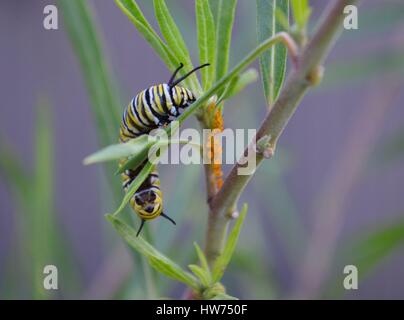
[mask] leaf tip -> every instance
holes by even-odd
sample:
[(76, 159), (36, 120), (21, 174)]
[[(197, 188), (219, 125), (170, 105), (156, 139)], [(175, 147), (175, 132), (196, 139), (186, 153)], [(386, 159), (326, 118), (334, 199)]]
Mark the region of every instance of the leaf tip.
[(240, 216), (243, 220), (246, 215), (248, 210), (248, 205), (249, 204), (245, 203), (244, 202), (241, 212)]
[(83, 165), (89, 165), (93, 163), (91, 157), (92, 156), (87, 156), (89, 157), (84, 158), (82, 162)]
[(105, 214), (105, 218), (109, 221), (113, 223), (117, 220), (116, 219), (113, 214), (107, 213), (109, 214)]

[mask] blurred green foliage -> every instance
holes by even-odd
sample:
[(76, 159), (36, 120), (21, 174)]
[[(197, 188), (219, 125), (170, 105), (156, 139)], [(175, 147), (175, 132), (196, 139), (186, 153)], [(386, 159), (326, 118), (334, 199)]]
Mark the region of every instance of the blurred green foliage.
[[(41, 101), (38, 111), (34, 144), (35, 164), (31, 171), (2, 136), (0, 143), (0, 174), (9, 188), (14, 200), (14, 237), (19, 249), (12, 251), (7, 262), (6, 271), (1, 277), (0, 296), (7, 298), (78, 298), (84, 289), (77, 273), (77, 264), (72, 255), (57, 217), (55, 199), (53, 148), (54, 144), (50, 108)], [(256, 235), (261, 223), (254, 213), (262, 212), (283, 237), (281, 241), (284, 254), (290, 263), (295, 263), (297, 254), (301, 250), (306, 239), (306, 231), (299, 209), (285, 183), (285, 177), (293, 164), (294, 156), (285, 150), (279, 154), (271, 166), (265, 166), (251, 186), (258, 199), (271, 199), (268, 206), (262, 200), (250, 205), (250, 226), (245, 226), (249, 235), (255, 234), (254, 239), (248, 239), (242, 234), (240, 244), (224, 277), (230, 290), (243, 298), (276, 298), (282, 295), (281, 282), (274, 273), (274, 256), (270, 255), (271, 246), (262, 235)], [(320, 90), (339, 90), (344, 87), (363, 85), (370, 80), (387, 75), (402, 75), (403, 65), (400, 31), (403, 27), (404, 5), (398, 2), (361, 6), (360, 30), (344, 34), (336, 49), (353, 46), (352, 53), (339, 55), (331, 59)], [(105, 146), (117, 141), (121, 104), (118, 92), (119, 85), (112, 75), (105, 58), (100, 29), (95, 20), (92, 12), (93, 8), (83, 1), (59, 1), (71, 43), (78, 58), (91, 102), (100, 145)], [(200, 225), (205, 224), (205, 200), (201, 192), (199, 167), (182, 168), (185, 173), (177, 173), (176, 179), (183, 179), (178, 188), (167, 189), (167, 206), (169, 211), (175, 211), (182, 221), (176, 234), (170, 233), (165, 226), (159, 224), (151, 228), (157, 246), (179, 264), (184, 264), (196, 257), (194, 249), (183, 240), (203, 237)], [(382, 223), (366, 234), (361, 233), (349, 241), (340, 244), (335, 260), (353, 262), (370, 278), (375, 268), (404, 244), (404, 223), (400, 220), (387, 225)], [(129, 0), (116, 1), (147, 40), (172, 70), (178, 65), (178, 53), (191, 64), (191, 58), (186, 56), (183, 46), (191, 40), (186, 37), (182, 40), (175, 33), (163, 35), (168, 44), (163, 43), (156, 31), (152, 30), (143, 16)], [(134, 255), (135, 267), (140, 269), (119, 292), (112, 293), (114, 297), (141, 298), (149, 291), (153, 297), (169, 295), (173, 290), (172, 283), (156, 277), (138, 255)], [(56, 261), (67, 284), (56, 296), (42, 289), (42, 267), (48, 261)], [(388, 160), (402, 158), (404, 135), (402, 127), (384, 141), (381, 153)], [(217, 25), (221, 4), (230, 6), (227, 26), (221, 26), (226, 31), (219, 35), (219, 40), (228, 37), (234, 17), (232, 6), (236, 1), (223, 2), (218, 0), (209, 0), (213, 20)], [(169, 2), (179, 30), (189, 29), (187, 25), (189, 18), (179, 16), (188, 13), (177, 2)], [(112, 165), (106, 168), (114, 194), (113, 201), (117, 201), (122, 194), (117, 178), (112, 175), (116, 168)], [(247, 89), (239, 101), (247, 101), (251, 104), (250, 108), (262, 107), (257, 98), (257, 91)], [(174, 25), (162, 1), (155, 1), (154, 5), (162, 9), (159, 24)], [(364, 51), (357, 44), (368, 39), (380, 41), (380, 46)], [(223, 62), (216, 74), (225, 74), (231, 59), (221, 56), (221, 49), (217, 59)], [(329, 278), (329, 297), (337, 297), (342, 293), (335, 289), (335, 278)], [(240, 19), (247, 19), (250, 26), (254, 12), (248, 11)], [(204, 91), (212, 82), (208, 75), (204, 73)], [(252, 121), (258, 120), (259, 112), (253, 115), (247, 109), (247, 116), (253, 117)], [(301, 25), (305, 23), (304, 13), (295, 22)], [(208, 56), (211, 52), (200, 50), (200, 58)], [(244, 43), (233, 43), (234, 48), (244, 47)], [(224, 51), (231, 51), (229, 43), (225, 43)], [(242, 34), (247, 40), (252, 38), (252, 34)], [(207, 5), (203, 1), (199, 1), (200, 9)], [(189, 86), (197, 86), (195, 78)], [(170, 44), (166, 38), (177, 41)]]
[[(29, 299), (70, 298), (80, 290), (80, 284), (78, 280), (77, 267), (70, 248), (65, 239), (64, 231), (57, 216), (54, 201), (55, 192), (54, 185), (54, 150), (53, 131), (51, 125), (51, 110), (47, 102), (44, 100), (39, 102), (37, 109), (37, 118), (35, 127), (34, 150), (35, 165), (32, 170), (27, 169), (26, 165), (22, 163), (11, 147), (2, 139), (0, 146), (0, 174), (6, 181), (15, 200), (14, 235), (18, 244), (16, 249), (12, 250), (7, 263), (6, 272), (2, 274), (0, 283), (6, 286), (0, 286), (0, 295), (8, 299), (17, 299), (23, 297)], [(66, 282), (60, 294), (50, 290), (45, 290), (43, 285), (44, 275), (44, 267), (49, 264), (54, 264), (58, 266), (58, 271), (64, 275)]]

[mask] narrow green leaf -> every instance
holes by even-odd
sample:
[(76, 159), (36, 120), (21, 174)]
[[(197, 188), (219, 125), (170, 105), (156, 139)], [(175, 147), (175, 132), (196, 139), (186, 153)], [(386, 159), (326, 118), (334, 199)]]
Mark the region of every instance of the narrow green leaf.
[(18, 199), (20, 204), (24, 204), (23, 199), (28, 199), (31, 192), (32, 188), (31, 184), (32, 178), (29, 174), (12, 148), (6, 143), (0, 139), (0, 176), (6, 181), (8, 185), (12, 187), (13, 194), (15, 195), (16, 199)]
[(280, 9), (282, 8), (277, 7), (276, 10), (275, 14), (276, 16), (276, 22), (280, 24), (284, 30), (289, 31), (290, 33), (289, 17)]
[[(175, 55), (179, 62), (184, 63), (184, 68), (179, 72), (184, 73), (188, 71), (193, 68), (189, 52), (186, 45), (182, 35), (169, 11), (167, 6), (164, 0), (153, 0), (153, 2), (156, 18), (160, 28), (160, 30), (170, 49)], [(184, 81), (189, 84), (190, 88), (195, 91), (199, 91), (199, 85), (195, 74), (193, 74)]]
[(205, 270), (199, 266), (194, 264), (190, 264), (188, 267), (198, 278), (201, 282), (204, 287), (209, 287), (211, 284), (211, 278), (210, 273), (206, 272), (206, 270)]
[(231, 98), (239, 93), (247, 86), (252, 83), (256, 81), (258, 77), (258, 75), (257, 71), (253, 68), (251, 68), (246, 71), (240, 75), (234, 78), (234, 82), (233, 79), (226, 88), (226, 89), (223, 93), (222, 97), (218, 100), (225, 100)]
[(304, 30), (310, 17), (311, 13), (311, 9), (309, 6), (309, 1), (307, 0), (291, 0), (291, 3), (294, 19), (297, 25), (299, 30)]
[[(91, 110), (96, 120), (97, 134), (99, 144), (104, 146), (117, 142), (122, 108), (117, 88), (119, 88), (108, 67), (108, 62), (103, 53), (104, 51), (98, 26), (95, 23), (91, 8), (89, 3), (85, 1), (57, 0), (60, 5), (60, 11), (63, 16), (64, 24), (72, 46), (80, 64), (81, 70), (83, 74), (91, 105)], [(108, 193), (113, 204), (121, 195), (121, 185), (120, 180), (109, 174), (107, 183)], [(106, 163), (105, 168), (107, 172), (111, 172), (115, 169), (116, 165), (112, 163)], [(66, 276), (68, 279), (67, 273), (61, 270)], [(136, 284), (138, 287), (142, 282)]]
[[(260, 65), (261, 75), (265, 96), (268, 104), (272, 105), (277, 97), (284, 80), (286, 67), (287, 51), (283, 45), (277, 44), (270, 50), (264, 53), (260, 58)], [(284, 26), (279, 21), (278, 17), (281, 12), (287, 18), (289, 15), (289, 0), (257, 0), (257, 31), (258, 41), (261, 42), (268, 38), (272, 37), (278, 33), (285, 30)]]
[(39, 198), (42, 198), (37, 205), (41, 206), (41, 210), (45, 216), (49, 216), (53, 201), (53, 180), (52, 175), (54, 167), (53, 162), (53, 133), (51, 127), (52, 120), (50, 114), (50, 106), (46, 103), (42, 102), (38, 108), (37, 115), (36, 129), (35, 146), (35, 178), (34, 178), (36, 185), (35, 191), (39, 193)]
[(92, 110), (95, 117), (99, 136), (99, 142), (103, 145), (107, 145), (116, 141), (120, 117), (120, 100), (116, 90), (117, 84), (111, 80), (109, 68), (103, 55), (103, 47), (94, 18), (87, 2), (81, 1), (59, 0), (67, 32), (70, 38), (71, 43), (80, 63), (83, 73), (91, 101)]
[[(351, 265), (356, 266), (360, 274), (361, 280), (370, 275), (375, 269), (378, 266), (390, 256), (398, 249), (404, 247), (404, 221), (401, 217), (392, 223), (377, 228), (365, 234), (361, 234), (343, 244), (337, 255), (339, 261), (346, 261)], [(340, 273), (338, 271), (338, 276), (331, 279), (324, 293), (326, 297), (336, 297), (342, 294), (344, 290), (341, 281)]]
[[(230, 96), (230, 92), (234, 91), (233, 90), (240, 78), (240, 75), (238, 74), (232, 78), (225, 87), (219, 98), (217, 99), (216, 104), (219, 108), (223, 108), (223, 104), (220, 103), (222, 102)], [(213, 118), (213, 113), (212, 116)]]
[(142, 268), (145, 276), (144, 283), (145, 281), (146, 293), (146, 298), (149, 300), (157, 299), (159, 296), (157, 292), (158, 292), (155, 281), (155, 277), (156, 273), (152, 268), (151, 264), (147, 258), (141, 255), (140, 254), (140, 258), (142, 266)]
[(213, 15), (210, 8), (209, 0), (195, 0), (195, 6), (197, 25), (198, 44), (199, 50), (199, 58), (201, 64), (210, 63), (210, 67), (201, 69), (202, 81), (202, 86), (205, 91), (212, 86), (214, 80), (216, 64), (215, 63), (216, 41), (216, 32)]
[(179, 60), (175, 56), (175, 55), (162, 40), (151, 26), (143, 14), (136, 2), (132, 0), (114, 0), (118, 6), (134, 25), (147, 42), (148, 42), (162, 60), (169, 68), (172, 72), (176, 68), (177, 68), (179, 64)]
[[(122, 109), (118, 92), (118, 85), (111, 75), (106, 58), (103, 54), (103, 48), (99, 32), (88, 3), (84, 1), (59, 0), (60, 8), (71, 44), (78, 59), (90, 100), (90, 106), (95, 120), (99, 145), (105, 146), (117, 142)], [(114, 195), (113, 199), (118, 199), (121, 193), (121, 185), (116, 178), (108, 174), (108, 186)], [(106, 172), (111, 172), (115, 169), (115, 165), (106, 163), (105, 168)]]
[(121, 143), (110, 145), (100, 150), (85, 158), (82, 162), (86, 165), (102, 162), (122, 159), (134, 155), (136, 155), (148, 150), (156, 141), (153, 141), (152, 137), (148, 135), (143, 135), (125, 143)]
[(209, 2), (212, 13), (214, 20), (215, 25), (217, 26), (218, 22), (219, 9), (220, 1), (221, 0), (209, 0)]
[(170, 144), (188, 144), (202, 151), (202, 147), (200, 144), (191, 142), (191, 141), (179, 139), (159, 139), (150, 135), (143, 135), (125, 143), (121, 143), (110, 145), (86, 157), (83, 161), (84, 165), (88, 165), (103, 162), (117, 160), (124, 158), (129, 158), (114, 174), (119, 174), (130, 168), (133, 170), (147, 158), (149, 150), (154, 147), (162, 149)]
[(112, 215), (116, 215), (123, 210), (126, 205), (130, 200), (135, 193), (139, 188), (143, 182), (151, 172), (154, 166), (153, 164), (148, 161), (146, 163), (138, 175), (135, 179), (130, 185), (128, 190), (125, 195), (119, 207), (118, 208)]
[(154, 7), (157, 20), (159, 24), (161, 32), (166, 40), (168, 45), (178, 57), (185, 57), (190, 61), (189, 53), (182, 35), (169, 11), (167, 6), (164, 0), (153, 0)]
[(122, 174), (125, 170), (129, 169), (134, 170), (138, 168), (147, 158), (148, 156), (149, 148), (144, 148), (139, 152), (130, 157), (127, 161), (116, 170), (115, 175)]
[(151, 266), (159, 272), (173, 279), (177, 280), (186, 284), (195, 290), (199, 290), (200, 285), (195, 277), (191, 274), (183, 269), (170, 259), (164, 255), (146, 241), (140, 236), (136, 237), (136, 231), (121, 220), (111, 215), (107, 215), (106, 217), (113, 225), (118, 232), (131, 247), (147, 258)]
[(232, 31), (237, 4), (237, 0), (220, 0), (219, 4), (218, 13), (217, 27), (216, 46), (216, 79), (220, 79), (226, 74), (228, 70)]
[[(49, 104), (43, 99), (38, 105), (36, 111), (35, 138), (33, 150), (35, 159), (34, 171), (32, 175), (28, 173), (19, 158), (5, 142), (0, 141), (0, 173), (11, 187), (15, 200), (17, 217), (15, 231), (23, 237), (10, 256), (12, 262), (15, 258), (19, 259), (21, 267), (7, 266), (4, 275), (9, 273), (21, 281), (29, 281), (30, 289), (30, 297), (36, 299), (49, 299), (53, 293), (43, 288), (43, 267), (51, 262), (59, 266), (64, 275), (69, 282), (60, 293), (65, 297), (73, 286), (77, 289), (77, 279), (70, 250), (67, 246), (63, 246), (63, 235), (56, 220), (54, 206), (54, 159), (53, 137), (52, 122)], [(25, 278), (26, 274), (30, 278)]]
[(208, 263), (206, 258), (202, 250), (196, 242), (194, 242), (194, 244), (198, 257), (200, 263), (202, 268), (206, 271), (210, 273), (210, 271)]
[(30, 209), (31, 216), (30, 220), (31, 224), (31, 240), (33, 261), (34, 297), (40, 299), (48, 298), (51, 293), (43, 288), (43, 268), (48, 262), (52, 260), (53, 255), (51, 243), (53, 243), (52, 238), (54, 224), (53, 199), (53, 166), (53, 135), (51, 127), (50, 110), (47, 104), (42, 103), (38, 109), (36, 128), (35, 149), (35, 166), (34, 187), (32, 191), (34, 193), (32, 206)]
[[(120, 102), (118, 91), (115, 89), (119, 87), (110, 74), (107, 61), (103, 53), (103, 48), (100, 35), (91, 10), (90, 3), (83, 1), (59, 0), (60, 8), (66, 28), (71, 44), (78, 59), (84, 78), (91, 104), (91, 110), (96, 120), (97, 133), (99, 144), (104, 146), (116, 142), (118, 137), (122, 106)], [(121, 197), (122, 192), (120, 180), (113, 176), (108, 174), (107, 186), (112, 203)], [(117, 166), (113, 163), (106, 163), (105, 167), (108, 173), (112, 172)]]
[(224, 273), (226, 268), (230, 261), (234, 252), (238, 239), (240, 233), (241, 227), (247, 212), (248, 207), (247, 204), (244, 204), (242, 210), (238, 219), (235, 225), (231, 231), (229, 235), (224, 249), (222, 254), (218, 258), (214, 264), (212, 273), (213, 283), (219, 282)]
[(122, 11), (126, 12), (130, 15), (136, 20), (136, 24), (139, 24), (143, 26), (158, 38), (157, 34), (152, 27), (145, 17), (139, 6), (136, 1), (137, 0), (115, 0), (115, 3), (120, 7)]
[(354, 265), (358, 267), (362, 274), (369, 272), (385, 258), (389, 255), (396, 249), (401, 246), (404, 246), (404, 222), (402, 218), (398, 221), (395, 221), (394, 223), (375, 230), (367, 235), (363, 236), (352, 244), (348, 245), (349, 257), (355, 257)]
[[(27, 239), (31, 246), (30, 257), (30, 264), (32, 272), (32, 278), (34, 281), (34, 298), (41, 299), (51, 298), (55, 293), (44, 288), (43, 283), (43, 273), (44, 267), (50, 263), (55, 264), (60, 266), (60, 270), (70, 282), (64, 288), (63, 293), (67, 294), (68, 289), (78, 288), (77, 276), (71, 253), (71, 249), (66, 244), (63, 233), (57, 221), (54, 203), (54, 148), (51, 107), (45, 99), (39, 101), (37, 112), (36, 129), (34, 151), (35, 149), (35, 167), (33, 183), (31, 190), (32, 195), (25, 206), (29, 208), (27, 226)], [(67, 266), (72, 267), (67, 270)]]
[[(147, 161), (144, 166), (135, 179), (130, 185), (129, 188), (117, 210), (112, 215), (116, 215), (123, 210), (126, 205), (150, 173), (155, 165), (148, 161)], [(157, 143), (152, 140), (150, 148), (147, 148), (148, 151), (151, 148), (156, 148), (154, 154), (157, 155), (157, 151), (162, 149), (168, 145), (168, 140), (164, 140), (160, 139)], [(108, 150), (108, 158), (122, 158), (122, 151), (121, 154), (117, 155), (113, 153), (115, 150), (122, 146), (122, 143), (117, 145), (110, 146), (103, 150)], [(179, 140), (176, 142), (182, 142), (192, 144), (187, 141)], [(144, 135), (150, 139), (154, 137), (148, 136)], [(138, 152), (144, 152), (143, 149)], [(114, 150), (111, 153), (111, 149), (116, 149)], [(101, 154), (105, 151), (101, 150)], [(128, 152), (127, 155), (131, 153)]]

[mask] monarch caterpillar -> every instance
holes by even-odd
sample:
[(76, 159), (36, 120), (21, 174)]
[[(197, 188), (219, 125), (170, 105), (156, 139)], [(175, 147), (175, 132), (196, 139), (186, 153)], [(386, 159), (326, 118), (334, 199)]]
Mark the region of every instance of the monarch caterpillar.
[[(178, 85), (182, 81), (196, 71), (210, 64), (204, 64), (195, 68), (175, 81), (176, 75), (183, 66), (182, 62), (179, 67), (175, 70), (168, 83), (154, 85), (142, 91), (133, 98), (124, 111), (120, 128), (119, 139), (121, 144), (140, 136), (148, 133), (152, 130), (169, 123), (180, 114), (180, 109), (184, 109), (196, 100), (194, 94), (188, 89)], [(163, 195), (160, 189), (160, 180), (155, 166), (152, 171), (132, 197), (129, 202), (133, 210), (141, 219), (141, 224), (137, 233), (137, 237), (140, 233), (146, 220), (151, 220), (161, 216), (169, 220), (175, 225), (175, 221), (163, 213)], [(121, 175), (123, 188), (126, 192), (132, 182), (137, 176), (148, 160), (139, 166), (140, 167), (125, 170)], [(125, 159), (121, 159), (118, 166), (122, 166), (125, 162)]]

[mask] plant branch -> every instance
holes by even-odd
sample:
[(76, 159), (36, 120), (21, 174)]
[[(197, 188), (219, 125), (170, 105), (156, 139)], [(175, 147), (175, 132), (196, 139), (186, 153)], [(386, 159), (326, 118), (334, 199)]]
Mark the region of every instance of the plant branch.
[[(292, 72), (285, 84), (278, 99), (265, 118), (254, 140), (258, 141), (265, 136), (269, 137), (268, 145), (270, 153), (274, 152), (278, 140), (308, 88), (317, 83), (321, 74), (321, 66), (328, 52), (332, 46), (338, 34), (344, 18), (343, 10), (346, 5), (353, 4), (357, 0), (336, 0), (330, 5), (322, 19), (314, 35), (299, 57), (297, 67)], [(227, 228), (238, 199), (253, 175), (238, 175), (238, 169), (244, 167), (239, 163), (246, 163), (241, 161), (234, 166), (226, 179), (222, 188), (210, 202), (210, 210), (205, 251), (210, 264), (214, 262), (221, 252)], [(257, 167), (264, 158), (262, 153), (256, 153), (254, 142), (245, 149), (243, 160), (247, 157), (255, 156)]]
[[(285, 32), (281, 32), (261, 43), (249, 56), (248, 56), (239, 64), (230, 71), (227, 75), (222, 78), (212, 87), (195, 103), (190, 106), (178, 120), (181, 122), (199, 108), (214, 94), (224, 87), (229, 81), (249, 64), (255, 60), (259, 55), (277, 43), (283, 43), (287, 48), (292, 60), (293, 65), (297, 68), (298, 60), (298, 46), (290, 35)], [(205, 163), (204, 168), (205, 172), (207, 199), (209, 203), (214, 196), (217, 194), (217, 188), (212, 186), (211, 182), (214, 178), (214, 174), (211, 165)], [(196, 116), (202, 129), (211, 129), (209, 121), (206, 117)]]

